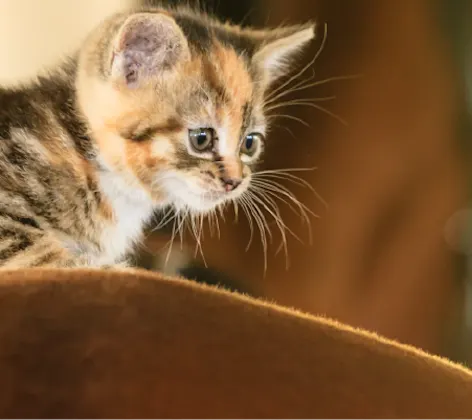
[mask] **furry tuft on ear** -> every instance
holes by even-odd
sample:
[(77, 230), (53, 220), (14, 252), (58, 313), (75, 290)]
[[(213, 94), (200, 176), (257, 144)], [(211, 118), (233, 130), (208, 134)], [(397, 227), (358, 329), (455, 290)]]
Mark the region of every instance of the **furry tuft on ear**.
[(267, 85), (286, 74), (290, 70), (292, 57), (301, 51), (315, 36), (315, 24), (290, 27), (271, 31), (265, 35), (265, 42), (262, 43), (262, 47), (253, 55), (253, 62), (262, 73), (263, 83)]
[(190, 55), (187, 40), (173, 18), (162, 13), (138, 13), (129, 17), (121, 27), (114, 41), (111, 74), (113, 79), (124, 82), (130, 87), (136, 87), (150, 78), (158, 76), (165, 71), (173, 68), (178, 62), (187, 58)]

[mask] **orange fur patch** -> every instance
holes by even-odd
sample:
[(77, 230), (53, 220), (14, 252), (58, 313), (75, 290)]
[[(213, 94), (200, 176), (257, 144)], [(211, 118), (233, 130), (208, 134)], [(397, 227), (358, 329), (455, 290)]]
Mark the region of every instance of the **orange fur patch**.
[[(226, 140), (231, 150), (238, 148), (240, 139), (240, 131), (243, 121), (245, 105), (251, 100), (254, 90), (254, 86), (243, 58), (236, 53), (233, 49), (227, 48), (217, 42), (210, 57), (212, 64), (213, 71), (207, 71), (206, 75), (212, 85), (221, 86), (224, 91), (224, 96), (223, 105), (217, 110), (218, 120), (225, 124), (225, 128), (229, 136)], [(207, 69), (211, 66), (207, 65)]]
[(219, 81), (225, 89), (226, 93), (230, 100), (230, 102), (234, 108), (241, 108), (251, 99), (253, 92), (253, 84), (244, 60), (233, 49), (225, 47), (218, 43), (216, 43), (213, 51), (213, 55), (217, 63), (217, 66)]
[(155, 174), (153, 169), (162, 161), (162, 159), (152, 155), (152, 147), (151, 142), (139, 142), (127, 141), (125, 145), (125, 149), (126, 161), (128, 166), (143, 184), (148, 185), (152, 182), (152, 179)]

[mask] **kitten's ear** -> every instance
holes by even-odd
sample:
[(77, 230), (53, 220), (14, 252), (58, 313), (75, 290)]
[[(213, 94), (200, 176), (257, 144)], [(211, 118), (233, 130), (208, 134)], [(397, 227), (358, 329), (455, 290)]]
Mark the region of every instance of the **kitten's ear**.
[(308, 24), (306, 25), (286, 28), (270, 31), (262, 35), (263, 39), (262, 45), (253, 57), (253, 62), (262, 74), (263, 83), (267, 85), (286, 74), (292, 68), (292, 61), (297, 53), (300, 53), (305, 46), (315, 37), (315, 24)]
[(128, 18), (122, 26), (114, 40), (111, 63), (111, 76), (114, 81), (122, 82), (131, 87), (138, 87), (150, 79), (174, 68), (176, 64), (188, 58), (190, 54), (186, 38), (174, 19), (162, 13), (137, 13)]

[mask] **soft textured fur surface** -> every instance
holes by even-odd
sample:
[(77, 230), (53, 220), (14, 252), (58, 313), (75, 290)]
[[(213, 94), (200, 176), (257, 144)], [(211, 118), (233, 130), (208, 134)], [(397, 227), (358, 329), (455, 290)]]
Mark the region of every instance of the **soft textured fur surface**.
[[(264, 111), (264, 97), (271, 83), (288, 69), (293, 54), (314, 37), (312, 24), (274, 30), (252, 30), (224, 24), (208, 16), (186, 8), (166, 9), (152, 8), (113, 15), (91, 33), (80, 50), (61, 67), (28, 85), (0, 91), (0, 266), (4, 268), (48, 266), (60, 267), (113, 265), (124, 259), (154, 211), (170, 207), (186, 216), (201, 215), (239, 197), (248, 187), (268, 126)], [(208, 134), (201, 150), (193, 142), (190, 133), (200, 131)]]
[(138, 271), (58, 270), (35, 269), (23, 271), (5, 271), (0, 278), (0, 417), (5, 418), (371, 418), (470, 418), (472, 414), (472, 374), (466, 369), (420, 351), (327, 320), (316, 318), (213, 288)]

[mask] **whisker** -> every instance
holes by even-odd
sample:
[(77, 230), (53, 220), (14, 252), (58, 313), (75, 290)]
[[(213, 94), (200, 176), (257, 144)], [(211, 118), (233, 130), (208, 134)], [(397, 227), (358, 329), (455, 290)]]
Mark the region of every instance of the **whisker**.
[(240, 198), (239, 196), (239, 201), (243, 210), (247, 217), (250, 229), (250, 238), (246, 247), (245, 252), (247, 252), (248, 251), (253, 240), (254, 230), (253, 220), (252, 219), (247, 207), (246, 197), (243, 195), (247, 194), (245, 192)]
[(268, 170), (264, 170), (257, 172), (252, 175), (253, 178), (273, 178), (286, 179), (310, 189), (314, 194), (316, 191), (310, 183), (304, 179), (298, 176), (293, 174), (293, 172), (303, 172), (314, 171), (318, 169), (317, 167), (312, 167), (310, 168), (291, 168)]
[(259, 171), (254, 175), (260, 174), (271, 173), (282, 173), (301, 172), (305, 172), (318, 170), (318, 167), (306, 167), (308, 168), (301, 167), (297, 167), (295, 168), (286, 168), (274, 169), (270, 169)]
[[(322, 106), (312, 102), (306, 102), (301, 101), (297, 102), (293, 102), (288, 105), (293, 106), (305, 106), (314, 108), (319, 110), (324, 113), (333, 118), (345, 126), (348, 126), (348, 123), (343, 118), (331, 111), (327, 109)], [(267, 112), (277, 109), (282, 107), (282, 105), (280, 106), (276, 105), (267, 109)]]
[[(253, 214), (254, 219), (259, 229), (261, 237), (261, 241), (263, 248), (264, 274), (265, 276), (268, 266), (268, 245), (266, 231), (267, 227), (264, 219), (263, 214), (257, 206), (253, 203), (251, 198), (250, 200), (251, 204), (250, 208)], [(270, 230), (267, 231), (270, 233)], [(268, 239), (271, 240), (271, 238)]]
[(267, 97), (268, 101), (272, 99), (273, 95), (275, 95), (301, 76), (312, 66), (315, 64), (318, 58), (324, 49), (326, 43), (327, 37), (327, 25), (325, 22), (324, 29), (324, 35), (320, 47), (316, 53), (313, 59), (307, 64), (298, 72), (290, 78), (280, 86), (272, 91), (270, 95)]
[(323, 198), (316, 190), (312, 185), (302, 178), (292, 174), (288, 171), (278, 170), (271, 170), (267, 171), (262, 171), (252, 175), (253, 179), (264, 179), (268, 180), (272, 178), (286, 180), (307, 188), (312, 192), (319, 201), (323, 204), (325, 208), (329, 207), (328, 203)]
[(264, 105), (268, 105), (285, 96), (292, 93), (301, 91), (333, 82), (338, 81), (355, 80), (360, 78), (363, 76), (360, 74), (356, 74), (352, 75), (345, 75), (333, 76), (320, 80), (313, 82), (308, 82), (314, 78), (313, 76), (308, 79), (302, 81), (298, 83), (292, 87), (278, 94), (277, 96), (269, 98), (265, 100)]
[(225, 215), (224, 214), (224, 210), (223, 206), (219, 205), (221, 206), (217, 206), (219, 207), (217, 208), (224, 223), (226, 223)]
[(158, 224), (151, 229), (151, 233), (156, 231), (162, 228), (175, 219), (176, 215), (172, 208), (165, 213), (163, 217)]
[(290, 268), (289, 267), (289, 260), (287, 240), (286, 236), (285, 231), (287, 231), (297, 240), (301, 243), (303, 243), (299, 236), (294, 233), (285, 223), (282, 218), (278, 207), (276, 203), (273, 199), (269, 197), (265, 191), (256, 187), (252, 187), (252, 192), (255, 196), (254, 199), (262, 206), (266, 209), (273, 218), (278, 227), (281, 234), (281, 244), (276, 252), (277, 255), (282, 248), (284, 251), (286, 262), (286, 269)]
[(271, 111), (271, 110), (298, 104), (313, 103), (324, 102), (328, 102), (336, 99), (336, 96), (325, 96), (327, 97), (323, 97), (303, 98), (295, 99), (283, 102), (279, 102), (267, 107), (266, 105), (271, 105), (269, 104), (265, 104), (264, 107), (265, 105), (264, 111), (266, 112)]
[[(199, 251), (202, 258), (205, 268), (209, 268), (208, 267), (203, 251), (202, 242), (201, 234), (202, 236), (202, 221), (203, 219), (198, 214), (194, 217), (198, 220), (195, 220), (193, 217), (191, 220), (192, 231), (194, 235), (196, 242), (196, 247), (195, 251), (194, 258), (196, 258)], [(197, 229), (197, 222), (199, 222), (198, 225), (201, 229)]]
[(214, 217), (218, 240), (222, 239), (221, 238), (221, 232), (219, 222), (218, 215), (215, 208), (214, 214), (213, 212)]
[[(310, 188), (310, 190), (314, 196), (326, 209), (329, 208), (328, 204), (318, 192), (314, 189)], [(282, 184), (277, 183), (272, 179), (268, 178), (264, 180), (273, 183), (279, 187), (282, 187)], [(292, 182), (301, 186), (304, 187), (304, 185), (302, 184), (298, 184), (296, 180), (286, 179), (290, 182)], [(314, 217), (319, 218), (319, 215), (316, 214), (310, 211), (310, 212)], [(276, 179), (280, 179), (282, 180), (287, 178), (283, 178), (273, 177)]]
[(239, 210), (238, 201), (236, 200), (232, 200), (233, 207), (235, 216), (234, 221), (236, 223), (238, 222), (239, 216)]
[(310, 126), (307, 122), (302, 119), (291, 115), (283, 114), (271, 114), (273, 115), (268, 115), (268, 118), (284, 118), (296, 121), (309, 128), (310, 128)]
[(213, 211), (210, 211), (207, 216), (208, 224), (210, 235), (210, 237), (213, 237), (214, 226), (213, 225)]
[(260, 188), (267, 191), (266, 192), (267, 194), (276, 198), (280, 200), (289, 207), (291, 211), (292, 211), (297, 215), (301, 217), (303, 217), (302, 215), (289, 201), (282, 197), (281, 198), (281, 194), (277, 194), (273, 189), (274, 188), (269, 188), (266, 185), (258, 183), (253, 183), (254, 187)]
[(299, 201), (288, 188), (277, 182), (272, 180), (253, 180), (254, 185), (258, 185), (262, 187), (266, 187), (269, 190), (275, 193), (279, 193), (283, 195), (293, 202), (299, 209), (303, 208), (305, 212), (311, 214), (313, 217), (318, 218), (318, 216), (304, 204)]
[(189, 224), (189, 229), (191, 233), (194, 237), (195, 239), (195, 243), (194, 258), (196, 258), (198, 254), (200, 245), (198, 236), (196, 232), (195, 221), (195, 215), (191, 215), (190, 217)]
[(168, 250), (166, 254), (165, 262), (164, 263), (164, 267), (167, 267), (170, 257), (172, 250), (173, 245), (176, 233), (176, 224), (178, 221), (180, 217), (180, 213), (176, 213), (176, 218), (174, 218), (174, 222), (173, 222), (171, 238), (169, 242), (168, 243)]
[[(280, 187), (269, 184), (264, 184), (260, 183), (254, 185), (264, 190), (266, 194), (268, 194), (280, 200), (288, 206), (294, 213), (298, 215), (302, 218), (302, 222), (305, 222), (311, 228), (311, 222), (308, 216), (309, 215), (316, 218), (319, 217), (304, 204), (297, 199), (290, 193), (285, 191)], [(297, 207), (298, 211), (295, 210), (291, 204), (292, 203)]]
[(290, 85), (287, 89), (280, 92), (274, 97), (274, 96), (265, 99), (264, 103), (271, 103), (275, 101), (279, 98), (285, 96), (289, 93), (293, 91), (293, 89), (295, 89), (305, 84), (311, 83), (316, 77), (316, 73), (315, 69), (312, 69), (311, 74), (310, 76), (299, 80), (291, 86)]
[[(248, 207), (248, 209), (252, 216), (255, 222), (258, 227), (260, 233), (263, 250), (264, 266), (264, 276), (267, 270), (267, 256), (268, 246), (266, 232), (266, 225), (264, 216), (260, 209), (254, 203), (253, 199), (247, 190), (246, 195), (246, 200)], [(271, 234), (270, 229), (268, 233)]]
[(274, 127), (279, 128), (286, 130), (293, 139), (297, 139), (295, 135), (292, 130), (291, 130), (287, 127), (283, 125), (276, 124), (272, 124)]
[[(288, 189), (274, 181), (253, 180), (252, 183), (254, 187), (257, 187), (265, 191), (265, 193), (274, 197), (280, 200), (286, 204), (295, 214), (299, 215), (306, 224), (308, 228), (308, 233), (310, 245), (312, 240), (312, 230), (310, 218), (308, 217), (308, 213), (314, 217), (318, 217), (314, 212), (310, 210), (307, 206), (298, 200)], [(291, 206), (290, 202), (294, 204), (298, 208), (298, 212)], [(284, 197), (288, 199), (282, 198)]]
[(204, 217), (201, 215), (199, 215), (199, 224), (200, 236), (203, 241), (204, 238)]
[(183, 250), (183, 237), (185, 225), (185, 223), (189, 214), (189, 210), (187, 210), (184, 214), (180, 223), (178, 226), (177, 230), (179, 234), (180, 240), (180, 249)]
[(257, 9), (254, 7), (253, 7), (248, 10), (248, 11), (244, 16), (242, 20), (240, 21), (239, 26), (243, 28), (249, 18), (251, 18), (251, 16)]
[[(249, 192), (253, 195), (253, 199), (261, 205), (273, 218), (281, 234), (281, 242), (285, 251), (286, 261), (287, 263), (288, 259), (288, 255), (287, 240), (285, 230), (287, 230), (292, 233), (288, 227), (285, 224), (282, 219), (278, 208), (276, 205), (272, 209), (266, 204), (262, 198), (264, 195), (259, 196), (256, 189)], [(266, 228), (269, 229), (268, 223), (266, 223)]]

